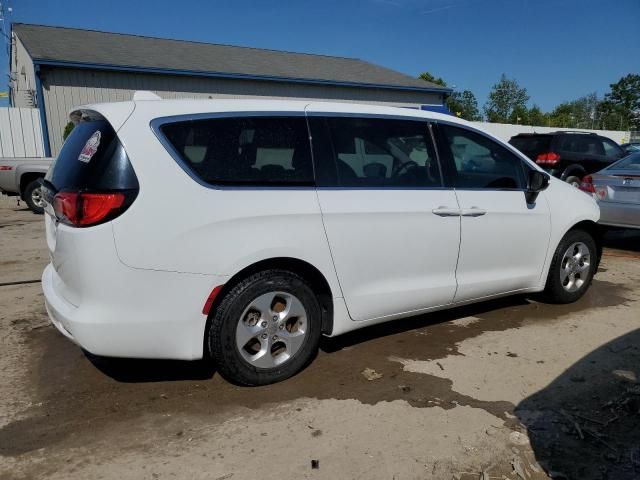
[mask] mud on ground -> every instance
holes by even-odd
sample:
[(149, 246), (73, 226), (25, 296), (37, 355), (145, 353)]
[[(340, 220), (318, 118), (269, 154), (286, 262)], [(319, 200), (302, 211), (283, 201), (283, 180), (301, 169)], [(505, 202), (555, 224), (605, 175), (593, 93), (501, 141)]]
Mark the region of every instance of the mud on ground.
[(322, 351), (310, 367), (289, 381), (266, 387), (248, 389), (231, 385), (220, 378), (208, 363), (101, 359), (86, 355), (48, 325), (39, 283), (22, 283), (37, 280), (47, 260), (42, 219), (5, 198), (0, 201), (0, 327), (3, 336), (0, 369), (0, 479), (186, 478), (201, 479), (291, 478), (344, 479), (471, 479), (516, 478), (627, 479), (640, 477), (640, 388), (637, 377), (640, 373), (640, 234), (619, 231), (609, 234), (601, 270), (588, 294), (575, 305), (549, 306), (519, 296), (381, 325), (323, 342)]

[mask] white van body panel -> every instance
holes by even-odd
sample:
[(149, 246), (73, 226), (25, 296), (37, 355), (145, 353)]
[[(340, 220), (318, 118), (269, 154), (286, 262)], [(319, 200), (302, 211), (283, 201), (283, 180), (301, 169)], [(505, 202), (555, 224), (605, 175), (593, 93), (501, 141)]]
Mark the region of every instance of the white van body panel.
[[(148, 100), (81, 107), (77, 110), (99, 113), (111, 123), (126, 151), (139, 182), (139, 195), (124, 214), (105, 224), (83, 230), (56, 224), (49, 213), (46, 217), (47, 239), (52, 261), (43, 274), (43, 287), (51, 320), (65, 334), (92, 353), (110, 356), (189, 359), (201, 358), (207, 317), (201, 310), (210, 292), (244, 269), (264, 260), (284, 258), (300, 260), (318, 269), (329, 285), (333, 299), (333, 326), (330, 335), (338, 335), (371, 324), (518, 292), (542, 291), (553, 253), (565, 233), (580, 221), (597, 222), (600, 212), (593, 198), (554, 178), (539, 196), (533, 209), (522, 203), (522, 192), (500, 197), (452, 189), (388, 191), (382, 196), (374, 191), (345, 189), (330, 194), (328, 190), (312, 187), (263, 188), (206, 186), (190, 177), (161, 142), (151, 125), (155, 119), (202, 115), (293, 114), (367, 115), (425, 119), (478, 129), (457, 118), (432, 112), (366, 105), (314, 102), (237, 100)], [(440, 217), (432, 214), (439, 207), (470, 209), (476, 207), (489, 210), (485, 217)], [(503, 141), (493, 138), (536, 169), (536, 165)]]

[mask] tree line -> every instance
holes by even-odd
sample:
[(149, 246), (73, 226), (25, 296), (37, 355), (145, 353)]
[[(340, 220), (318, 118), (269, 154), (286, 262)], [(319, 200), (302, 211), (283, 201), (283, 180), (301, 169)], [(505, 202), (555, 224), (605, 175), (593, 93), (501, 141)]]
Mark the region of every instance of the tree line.
[[(453, 91), (446, 101), (446, 105), (453, 114), (470, 121), (484, 120), (495, 123), (504, 123), (565, 128), (601, 129), (610, 130), (640, 130), (640, 74), (629, 74), (621, 78), (616, 83), (610, 84), (610, 90), (600, 99), (595, 92), (573, 100), (561, 103), (549, 112), (543, 112), (537, 104), (529, 105), (530, 97), (525, 87), (521, 86), (517, 81), (502, 74), (501, 78), (492, 88), (481, 113), (475, 96), (471, 90)], [(418, 78), (443, 86), (447, 86), (447, 81), (424, 71)]]

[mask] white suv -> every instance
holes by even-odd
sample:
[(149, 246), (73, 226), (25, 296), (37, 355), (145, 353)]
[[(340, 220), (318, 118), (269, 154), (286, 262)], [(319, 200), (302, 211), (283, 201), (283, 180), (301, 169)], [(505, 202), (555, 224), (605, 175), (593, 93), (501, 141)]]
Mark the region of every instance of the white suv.
[(90, 353), (103, 356), (183, 359), (211, 357), (221, 375), (239, 384), (258, 385), (283, 380), (303, 368), (316, 354), (321, 335), (333, 336), (381, 322), (514, 293), (543, 292), (551, 302), (574, 302), (586, 292), (601, 257), (596, 225), (600, 213), (595, 201), (582, 192), (547, 175), (514, 148), (454, 117), (416, 110), (348, 104), (242, 100), (135, 100), (130, 102), (84, 106), (70, 115), (78, 123), (44, 181), (47, 241), (52, 261), (42, 276), (47, 309), (56, 328)]

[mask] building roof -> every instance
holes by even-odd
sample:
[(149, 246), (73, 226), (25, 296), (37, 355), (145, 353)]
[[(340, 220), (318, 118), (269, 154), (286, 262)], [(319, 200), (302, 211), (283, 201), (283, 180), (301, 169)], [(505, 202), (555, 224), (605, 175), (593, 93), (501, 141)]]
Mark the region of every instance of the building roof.
[(450, 92), (450, 89), (406, 75), (396, 71), (358, 59), (187, 41), (70, 28), (14, 23), (13, 29), (33, 60), (38, 63), (98, 68), (146, 70), (161, 73), (182, 73), (268, 80), (293, 81), (308, 83), (321, 83), (397, 89)]

